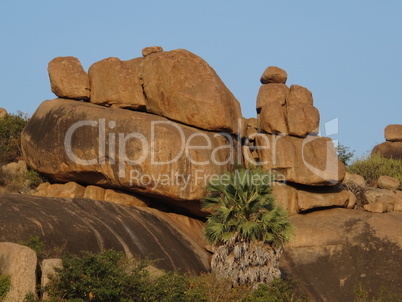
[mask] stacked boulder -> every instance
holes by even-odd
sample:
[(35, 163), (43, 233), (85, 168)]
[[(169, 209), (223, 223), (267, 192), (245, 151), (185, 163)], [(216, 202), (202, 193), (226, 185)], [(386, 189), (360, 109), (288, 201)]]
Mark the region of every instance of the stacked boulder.
[(374, 147), (372, 154), (375, 155), (379, 155), (385, 158), (402, 159), (402, 125), (392, 124), (387, 126), (384, 130), (384, 134), (386, 142), (380, 144)]
[(361, 175), (346, 173), (343, 184), (346, 188), (356, 196), (356, 204), (355, 209), (359, 209), (361, 208), (369, 212), (375, 213), (398, 212), (402, 212), (402, 198), (401, 183), (399, 179), (384, 175), (380, 176), (376, 181), (369, 186), (366, 181)]
[(215, 72), (203, 59), (186, 50), (163, 51), (161, 47), (144, 48), (142, 57), (126, 61), (115, 58), (108, 58), (92, 64), (87, 74), (76, 57), (61, 57), (53, 59), (48, 66), (51, 88), (58, 98), (42, 102), (22, 134), (22, 150), (28, 166), (44, 174), (53, 181), (61, 183), (76, 182), (82, 185), (94, 185), (109, 189), (115, 189), (160, 199), (191, 210), (205, 195), (205, 186), (208, 176), (232, 170), (233, 165), (239, 161), (234, 160), (236, 135), (242, 116), (239, 103)]
[[(317, 136), (319, 129), (319, 112), (313, 105), (313, 99), (312, 94), (308, 89), (298, 85), (286, 86), (287, 74), (284, 70), (271, 66), (266, 69), (261, 78), (262, 85), (257, 96), (257, 115), (258, 133), (254, 133), (248, 140), (248, 150), (244, 151), (245, 162), (252, 160), (250, 164), (261, 165), (267, 170), (273, 171), (277, 181), (274, 189), (278, 202), (292, 214), (299, 213), (316, 208), (337, 206), (348, 207), (349, 195), (340, 184), (344, 178), (345, 170), (344, 165), (339, 161), (331, 139)], [(252, 129), (252, 124), (247, 127)]]

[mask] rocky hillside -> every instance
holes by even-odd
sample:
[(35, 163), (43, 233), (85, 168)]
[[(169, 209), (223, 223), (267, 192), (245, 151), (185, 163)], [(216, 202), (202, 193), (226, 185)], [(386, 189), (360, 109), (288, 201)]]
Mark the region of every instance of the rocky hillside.
[[(272, 185), (277, 203), (287, 210), (295, 227), (294, 238), (286, 248), (281, 267), (283, 274), (300, 282), (314, 301), (353, 301), (355, 290), (359, 284), (373, 292), (384, 286), (394, 292), (401, 292), (402, 220), (402, 194), (398, 180), (384, 176), (369, 187), (361, 176), (347, 172), (343, 163), (339, 161), (331, 139), (319, 136), (319, 110), (314, 106), (313, 95), (307, 88), (297, 85), (286, 86), (287, 72), (277, 67), (268, 67), (260, 78), (261, 85), (256, 102), (257, 118), (243, 119), (239, 103), (212, 68), (201, 58), (186, 50), (163, 51), (162, 47), (147, 47), (142, 52), (143, 56), (126, 61), (111, 57), (94, 63), (86, 73), (76, 57), (61, 57), (53, 59), (48, 66), (51, 88), (58, 98), (44, 101), (32, 116), (21, 137), (23, 161), (2, 167), (2, 172), (9, 179), (24, 176), (28, 168), (37, 171), (49, 181), (27, 192), (31, 195), (11, 194), (0, 195), (0, 241), (20, 243), (36, 235), (46, 246), (46, 258), (59, 257), (62, 252), (78, 253), (83, 250), (96, 251), (111, 247), (134, 257), (158, 259), (155, 265), (158, 269), (183, 271), (197, 274), (210, 269), (210, 256), (213, 250), (202, 237), (203, 221), (209, 213), (201, 209), (200, 202), (206, 195), (205, 185), (212, 179), (224, 181), (222, 175), (240, 165), (248, 167), (259, 166), (272, 174)], [(385, 157), (402, 158), (400, 125), (393, 125), (386, 129), (386, 142), (372, 151)], [(0, 273), (10, 273), (7, 257), (0, 258)], [(12, 276), (14, 294), (18, 287), (18, 275)], [(2, 250), (0, 255), (13, 253)]]

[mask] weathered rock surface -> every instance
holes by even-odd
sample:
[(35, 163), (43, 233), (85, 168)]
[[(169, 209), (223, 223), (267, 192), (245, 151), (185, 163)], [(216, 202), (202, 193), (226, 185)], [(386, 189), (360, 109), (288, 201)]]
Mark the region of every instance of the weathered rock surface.
[(287, 101), (288, 105), (301, 104), (313, 105), (313, 97), (311, 91), (304, 87), (299, 85), (291, 85), (290, 90), (290, 92), (287, 98)]
[(364, 209), (369, 212), (376, 213), (382, 213), (387, 212), (388, 207), (386, 206), (388, 205), (383, 202), (377, 201), (373, 203), (371, 203), (364, 205)]
[[(202, 236), (200, 221), (186, 217), (181, 220), (176, 217), (181, 215), (164, 213), (154, 209), (129, 207), (112, 203), (77, 198), (73, 199), (39, 197), (16, 194), (5, 194), (0, 196), (0, 241), (21, 242), (37, 235), (44, 244), (45, 249), (43, 253), (48, 257), (60, 257), (60, 253), (69, 252), (74, 254), (84, 250), (95, 252), (105, 249), (114, 249), (135, 257), (153, 260), (158, 260), (153, 265), (158, 268), (170, 271), (179, 269), (184, 272), (198, 273), (209, 269), (209, 256), (203, 247), (201, 240)], [(17, 262), (24, 262), (17, 253), (13, 256)], [(29, 261), (35, 267), (37, 263)]]
[(277, 102), (281, 104), (281, 105), (285, 105), (286, 103), (286, 99), (289, 94), (290, 91), (288, 87), (284, 84), (268, 84), (266, 85), (262, 85), (259, 90), (259, 92), (257, 96), (257, 101), (256, 106), (257, 110), (263, 108), (265, 104), (273, 102)]
[(129, 206), (137, 206), (144, 207), (148, 206), (149, 201), (145, 197), (139, 196), (138, 197), (127, 193), (110, 189), (105, 189), (101, 187), (90, 185), (86, 187), (80, 185), (74, 182), (69, 182), (65, 184), (56, 184), (44, 183), (38, 186), (35, 193), (33, 195), (37, 196), (48, 197), (71, 198), (85, 198), (97, 200), (102, 201), (106, 201)]
[(342, 186), (316, 187), (296, 185), (294, 184), (277, 184), (272, 187), (276, 198), (276, 203), (286, 209), (290, 216), (298, 213), (302, 213), (314, 209), (334, 207), (347, 207), (350, 196), (348, 191), (344, 190)]
[(400, 273), (402, 269), (402, 238), (400, 232), (402, 228), (402, 213), (371, 214), (367, 212), (342, 209), (323, 210), (303, 215), (292, 216), (291, 220), (294, 225), (295, 234), (293, 239), (286, 248), (282, 259), (281, 270), (283, 274), (300, 281), (310, 294), (313, 301), (354, 301), (356, 289), (361, 282), (362, 287), (378, 293), (383, 286), (391, 293), (402, 293), (402, 278)]
[(0, 119), (3, 118), (8, 114), (6, 110), (5, 109), (0, 107)]
[(379, 155), (385, 158), (387, 158), (402, 159), (402, 142), (395, 142), (387, 141), (385, 142), (380, 144), (374, 147), (374, 148), (371, 154), (374, 155)]
[[(0, 242), (0, 273), (10, 276), (11, 282), (10, 290), (2, 302), (11, 302), (24, 301), (25, 296), (30, 293), (35, 293), (36, 287), (36, 277), (37, 257), (35, 252), (29, 248), (15, 243), (7, 242)], [(7, 232), (3, 226), (4, 222), (0, 222), (2, 233)], [(8, 239), (4, 240), (3, 237), (1, 241), (9, 241)], [(0, 216), (4, 215), (2, 210)], [(9, 232), (11, 232), (10, 228)]]
[(257, 98), (257, 109), (259, 125), (259, 131), (271, 134), (287, 134), (292, 136), (303, 137), (309, 134), (317, 134), (319, 131), (319, 125), (320, 117), (318, 109), (313, 106), (313, 100), (311, 92), (307, 89), (301, 86), (296, 85), (292, 85), (290, 90), (285, 84), (267, 84), (261, 86)]
[(309, 134), (319, 134), (319, 125), (320, 117), (318, 109), (311, 105), (305, 104), (290, 103), (287, 107), (287, 115), (288, 131), (289, 135), (300, 137), (304, 137)]
[(53, 259), (44, 259), (41, 264), (41, 274), (42, 272), (41, 279), (41, 283), (40, 281), (42, 292), (43, 290), (43, 297), (42, 297), (44, 300), (48, 298), (49, 295), (46, 291), (46, 287), (50, 284), (51, 280), (51, 279), (56, 273), (56, 268), (61, 268), (63, 267), (62, 263), (62, 259), (55, 258)]
[(396, 193), (395, 192), (391, 190), (381, 189), (370, 188), (370, 189), (365, 190), (364, 195), (368, 203), (372, 203), (376, 202), (379, 197), (384, 196), (390, 196), (395, 197), (396, 195)]
[(330, 138), (312, 136), (308, 136), (304, 139), (288, 136), (259, 134), (256, 138), (257, 151), (261, 162), (265, 169), (272, 169), (284, 175), (285, 181), (312, 186), (318, 186), (335, 185), (339, 183), (343, 180), (345, 173), (344, 165), (339, 161), (333, 144)]
[(387, 176), (384, 175), (379, 177), (377, 183), (378, 187), (385, 189), (394, 190), (398, 189), (400, 186), (400, 182), (398, 179), (388, 176)]
[(133, 109), (144, 110), (146, 106), (146, 101), (143, 92), (140, 80), (137, 73), (132, 69), (130, 65), (117, 58), (112, 57), (96, 62), (90, 67), (88, 72), (91, 85), (91, 97), (90, 102), (96, 104), (111, 106), (122, 108), (129, 108)]
[(48, 70), (52, 92), (59, 98), (64, 98), (82, 100), (89, 100), (91, 92), (88, 74), (84, 70), (80, 62), (77, 58), (69, 56), (70, 57), (57, 57), (48, 63)]
[(161, 52), (163, 51), (163, 48), (159, 46), (154, 46), (150, 47), (147, 47), (142, 50), (142, 55), (145, 57), (151, 54)]
[(104, 107), (87, 103), (56, 99), (47, 101), (41, 104), (22, 133), (22, 148), (27, 164), (58, 182), (66, 182), (73, 181), (81, 184), (98, 186), (139, 193), (151, 196), (159, 196), (166, 200), (180, 200), (184, 206), (192, 201), (198, 201), (204, 197), (207, 178), (213, 174), (222, 174), (231, 168), (231, 159), (230, 140), (224, 136), (173, 123), (161, 117), (145, 113)]
[(361, 187), (366, 187), (367, 184), (366, 181), (363, 176), (359, 175), (360, 174), (355, 174), (347, 172), (346, 171), (345, 176), (343, 182), (345, 184), (352, 183)]
[(287, 134), (288, 132), (286, 120), (286, 109), (278, 102), (271, 102), (265, 104), (261, 109), (259, 116), (259, 130), (267, 133), (274, 134)]
[(398, 141), (402, 141), (402, 125), (392, 124), (386, 127), (384, 131), (384, 134), (386, 141), (391, 141), (393, 142)]
[(269, 66), (264, 72), (260, 80), (262, 84), (276, 83), (280, 83), (285, 84), (287, 80), (287, 75), (286, 71), (278, 67), (274, 66)]
[(161, 52), (145, 57), (143, 65), (143, 73), (144, 89), (147, 99), (147, 111), (154, 113), (185, 124), (208, 130), (217, 131), (226, 131), (234, 133), (238, 132), (238, 120), (242, 117), (239, 103), (221, 80), (213, 69), (202, 59), (189, 51), (180, 49), (167, 52)]

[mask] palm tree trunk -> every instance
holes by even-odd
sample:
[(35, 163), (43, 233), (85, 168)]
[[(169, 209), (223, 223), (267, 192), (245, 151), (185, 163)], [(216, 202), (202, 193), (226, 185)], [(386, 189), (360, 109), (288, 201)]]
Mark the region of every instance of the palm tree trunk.
[(240, 285), (245, 284), (252, 285), (255, 289), (260, 283), (269, 284), (275, 279), (280, 277), (281, 273), (279, 269), (279, 262), (284, 248), (274, 248), (270, 245), (261, 241), (250, 242), (239, 239), (238, 236), (235, 236), (226, 243), (226, 244), (216, 247), (215, 252), (212, 258), (211, 267), (213, 272), (220, 276), (230, 279), (234, 285)]

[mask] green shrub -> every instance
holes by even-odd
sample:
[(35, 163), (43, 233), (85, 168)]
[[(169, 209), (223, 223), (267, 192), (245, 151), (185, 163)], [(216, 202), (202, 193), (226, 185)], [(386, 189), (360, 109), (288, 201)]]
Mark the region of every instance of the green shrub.
[[(148, 271), (146, 270), (147, 262), (142, 261), (126, 263), (122, 253), (111, 250), (105, 250), (97, 254), (89, 252), (84, 252), (83, 257), (73, 256), (68, 256), (63, 258), (63, 269), (55, 269), (58, 273), (46, 290), (53, 297), (62, 297), (71, 301), (71, 299), (82, 299), (82, 301), (112, 302), (117, 301), (142, 301), (148, 285)], [(126, 264), (133, 268), (128, 272), (125, 268)]]
[(34, 251), (35, 251), (38, 257), (41, 258), (44, 248), (44, 244), (38, 236), (32, 236), (27, 240), (23, 242), (21, 242), (21, 244), (30, 248)]
[(25, 174), (25, 179), (29, 181), (29, 185), (31, 188), (35, 188), (45, 181), (45, 180), (36, 170), (28, 169), (28, 170)]
[[(275, 281), (272, 285), (253, 291), (251, 287), (243, 286), (232, 287), (230, 282), (211, 273), (206, 273), (199, 276), (191, 276), (174, 272), (164, 273), (158, 276), (151, 276), (146, 267), (151, 263), (144, 261), (127, 260), (122, 253), (111, 250), (106, 250), (99, 253), (84, 252), (82, 257), (74, 256), (68, 256), (63, 258), (63, 268), (56, 270), (57, 274), (52, 279), (46, 290), (50, 297), (46, 302), (80, 302), (87, 301), (96, 302), (100, 301), (117, 302), (139, 301), (156, 302), (206, 302), (213, 301), (232, 302), (243, 301), (247, 302), (260, 301), (289, 301), (300, 302), (302, 297), (292, 284), (287, 281)], [(39, 302), (38, 298), (33, 295), (25, 297), (25, 302)], [(264, 298), (269, 299), (270, 295), (274, 295), (271, 300), (261, 300)], [(294, 300), (288, 300), (289, 296)]]
[(276, 279), (269, 285), (263, 284), (259, 286), (257, 290), (253, 291), (250, 295), (243, 300), (243, 302), (306, 302), (310, 301), (306, 296), (302, 294), (300, 289), (296, 283), (282, 279)]
[(338, 143), (336, 150), (339, 160), (343, 162), (346, 166), (350, 163), (349, 162), (354, 155), (354, 151), (349, 151), (350, 148)]
[(11, 281), (10, 276), (6, 275), (0, 274), (0, 301), (4, 300), (3, 299), (9, 291), (10, 289)]
[(399, 179), (402, 184), (402, 160), (392, 159), (388, 159), (377, 155), (371, 156), (366, 156), (360, 159), (355, 160), (348, 168), (349, 172), (361, 175), (365, 178), (367, 182), (372, 184), (376, 182), (381, 175), (385, 175)]
[(401, 302), (402, 300), (402, 295), (400, 294), (395, 294), (384, 288), (380, 289), (378, 293), (372, 293), (370, 292), (361, 285), (360, 283), (355, 291), (355, 297), (354, 302)]
[(28, 122), (28, 118), (27, 115), (21, 112), (16, 113), (18, 114), (9, 114), (4, 117), (0, 119), (0, 164), (5, 164), (16, 160), (22, 156), (20, 141), (21, 133), (24, 128)]

